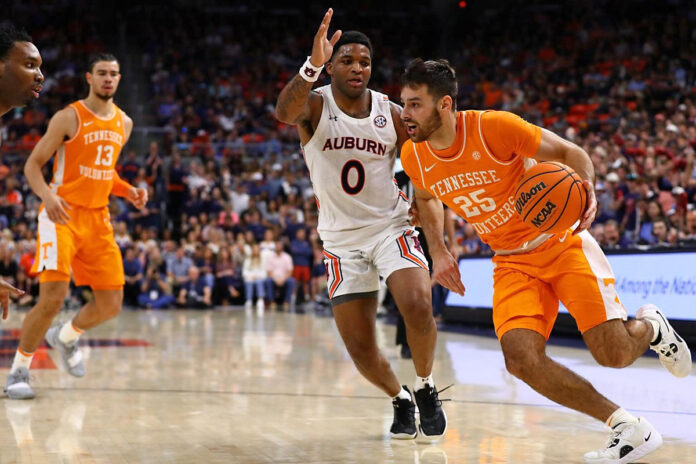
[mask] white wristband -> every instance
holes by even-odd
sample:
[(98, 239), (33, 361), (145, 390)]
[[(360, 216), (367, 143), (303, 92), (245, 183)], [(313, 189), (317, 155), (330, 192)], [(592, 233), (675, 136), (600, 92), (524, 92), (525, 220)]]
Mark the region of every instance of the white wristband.
[(301, 77), (305, 80), (309, 82), (316, 82), (318, 79), (320, 74), (323, 69), (323, 65), (319, 67), (314, 66), (310, 61), (310, 57), (308, 55), (306, 62), (302, 66), (299, 73)]

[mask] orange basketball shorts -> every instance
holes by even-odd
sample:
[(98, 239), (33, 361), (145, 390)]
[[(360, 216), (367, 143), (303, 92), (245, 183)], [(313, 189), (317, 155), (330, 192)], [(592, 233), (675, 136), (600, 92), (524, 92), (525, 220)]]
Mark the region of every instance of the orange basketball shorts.
[(57, 224), (50, 220), (43, 206), (39, 209), (37, 247), (32, 271), (40, 273), (40, 282), (63, 281), (70, 281), (71, 269), (76, 286), (86, 285), (98, 290), (121, 289), (125, 283), (122, 257), (118, 246), (115, 241), (108, 207), (93, 209), (71, 205), (73, 209), (67, 210), (71, 218), (67, 225)]
[(555, 235), (537, 248), (528, 253), (494, 257), (494, 279), (493, 316), (496, 333), (499, 339), (510, 330), (520, 328), (536, 331), (548, 339), (556, 319), (560, 300), (569, 311), (582, 333), (608, 320), (615, 319), (626, 320), (627, 314), (617, 295), (613, 271), (604, 253), (588, 231), (573, 236), (570, 232), (565, 235)]

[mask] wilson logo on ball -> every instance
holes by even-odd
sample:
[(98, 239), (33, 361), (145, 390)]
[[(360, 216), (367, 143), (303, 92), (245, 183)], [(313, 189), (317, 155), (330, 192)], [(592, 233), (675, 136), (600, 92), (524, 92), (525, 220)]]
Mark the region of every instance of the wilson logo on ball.
[(526, 191), (521, 192), (515, 204), (515, 208), (518, 214), (520, 214), (527, 203), (539, 193), (546, 189), (544, 182), (539, 182), (530, 189)]
[(541, 162), (526, 170), (518, 182), (514, 197), (515, 201), (514, 208), (520, 220), (538, 233), (564, 234), (572, 226), (579, 221), (585, 209), (587, 202), (586, 194), (581, 178), (569, 167), (563, 164), (555, 162)]
[(535, 227), (539, 228), (544, 225), (548, 218), (553, 214), (554, 210), (558, 207), (553, 203), (551, 201), (547, 201), (545, 205), (541, 209), (537, 215), (530, 221)]

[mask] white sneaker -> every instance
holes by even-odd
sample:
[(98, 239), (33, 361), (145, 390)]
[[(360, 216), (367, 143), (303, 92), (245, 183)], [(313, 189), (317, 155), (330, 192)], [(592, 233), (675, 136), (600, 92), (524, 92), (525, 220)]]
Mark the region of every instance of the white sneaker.
[(250, 311), (252, 309), (253, 305), (253, 304), (252, 300), (246, 300), (245, 305), (245, 309), (246, 311)]
[(13, 399), (31, 399), (35, 397), (35, 393), (29, 384), (29, 370), (24, 367), (20, 367), (13, 371), (10, 372), (7, 377), (6, 386), (4, 390), (8, 398)]
[(263, 299), (259, 298), (257, 301), (256, 306), (257, 315), (261, 315), (264, 313), (265, 309), (265, 303)]
[(76, 377), (84, 377), (86, 373), (86, 370), (81, 352), (77, 344), (77, 340), (67, 344), (60, 340), (59, 335), (62, 325), (62, 324), (49, 328), (45, 337), (46, 342), (60, 354), (65, 368), (70, 374)]
[(660, 326), (658, 337), (655, 342), (650, 344), (650, 348), (658, 353), (661, 364), (671, 373), (677, 377), (685, 377), (690, 374), (692, 366), (692, 360), (690, 351), (688, 346), (680, 336), (674, 330), (658, 307), (652, 304), (648, 304), (643, 306), (637, 311), (636, 318), (643, 318), (657, 322)]
[(626, 464), (635, 462), (661, 446), (663, 441), (661, 435), (646, 419), (641, 417), (638, 421), (633, 423), (627, 422), (620, 423), (613, 428), (610, 436), (606, 443), (605, 448), (584, 454), (584, 463), (601, 464)]

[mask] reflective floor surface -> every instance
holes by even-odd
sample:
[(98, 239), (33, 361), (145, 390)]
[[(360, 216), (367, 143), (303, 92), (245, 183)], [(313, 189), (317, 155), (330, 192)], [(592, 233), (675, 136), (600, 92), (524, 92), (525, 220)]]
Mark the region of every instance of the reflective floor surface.
[[(210, 311), (125, 311), (116, 319), (89, 332), (84, 340), (92, 343), (83, 347), (88, 373), (82, 380), (69, 377), (52, 351), (41, 351), (31, 374), (38, 397), (32, 401), (2, 400), (0, 415), (0, 463), (414, 463), (521, 463), (580, 463), (584, 452), (601, 447), (608, 436), (602, 424), (552, 403), (506, 373), (498, 342), (492, 338), (440, 332), (434, 371), (438, 387), (456, 384), (441, 395), (450, 424), (444, 440), (436, 444), (389, 440), (388, 431), (392, 417), (391, 402), (357, 373), (345, 350), (331, 318), (287, 313), (246, 314), (243, 310)], [(626, 370), (599, 368), (585, 349), (550, 346), (548, 351), (557, 360), (589, 379), (598, 390), (635, 414), (647, 417), (666, 439), (663, 447), (641, 461), (648, 463), (696, 463), (696, 376), (676, 380), (661, 368), (656, 358), (644, 357)], [(415, 375), (411, 361), (399, 359), (398, 347), (393, 345), (395, 327), (379, 323), (380, 342), (402, 382), (412, 385)], [(11, 357), (24, 313), (15, 312), (4, 324), (3, 353), (6, 367)]]

